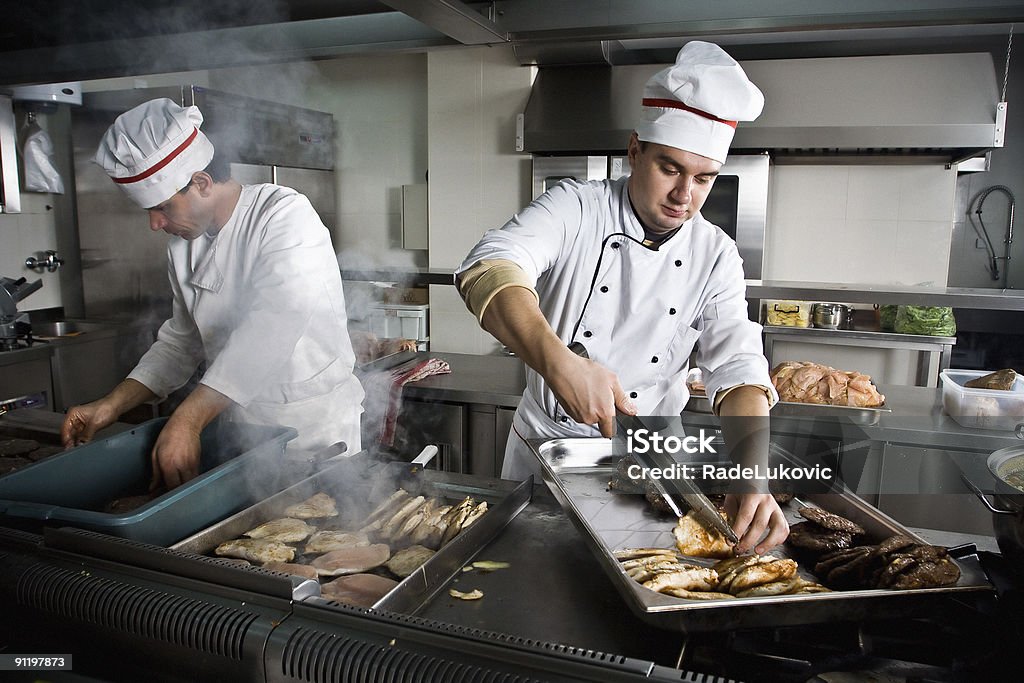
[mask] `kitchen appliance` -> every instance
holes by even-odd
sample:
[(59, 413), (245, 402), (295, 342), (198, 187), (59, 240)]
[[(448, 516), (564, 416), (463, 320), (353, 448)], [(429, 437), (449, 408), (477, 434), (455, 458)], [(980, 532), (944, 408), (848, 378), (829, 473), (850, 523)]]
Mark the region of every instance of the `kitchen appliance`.
[(18, 314), (17, 303), (42, 287), (42, 280), (36, 280), (30, 283), (24, 277), (16, 279), (0, 277), (0, 351), (16, 349), (24, 343), (32, 344), (31, 329), (27, 314)]
[[(81, 106), (71, 110), (71, 134), (75, 161), (76, 213), (73, 226), (57, 226), (76, 232), (81, 252), (81, 272), (69, 272), (70, 263), (64, 266), (65, 277), (81, 277), (82, 311), (69, 311), (76, 317), (130, 321), (149, 320), (154, 330), (170, 313), (171, 292), (166, 283), (166, 242), (146, 228), (147, 216), (116, 187), (92, 158), (104, 132), (118, 115), (146, 101), (165, 96), (185, 106), (198, 105), (204, 116), (202, 129), (216, 146), (218, 156), (224, 155), (232, 161), (232, 176), (241, 183), (273, 182), (294, 188), (307, 196), (327, 227), (333, 231), (336, 221), (334, 170), (334, 120), (331, 114), (190, 85), (84, 93)], [(70, 296), (64, 299), (68, 311)]]
[[(379, 600), (374, 607), (412, 614), (446, 585), (528, 505), (532, 494), (532, 478), (526, 482), (499, 481), (487, 486), (477, 485), (465, 475), (459, 477), (424, 468), (430, 458), (418, 458), (412, 462), (385, 462), (365, 452), (328, 461), (320, 471), (294, 485), (184, 539), (172, 546), (174, 550), (210, 556), (219, 544), (241, 536), (247, 531), (270, 520), (282, 517), (287, 507), (302, 501), (317, 493), (326, 493), (338, 501), (339, 519), (353, 521), (352, 510), (368, 502), (379, 503), (400, 487), (414, 496), (420, 495), (441, 500), (454, 505), (467, 496), (489, 503), (488, 509), (477, 521), (439, 549), (433, 556)], [(314, 586), (310, 594), (320, 598), (319, 586)]]
[(841, 329), (852, 329), (853, 310), (850, 306), (839, 303), (826, 303), (821, 302), (812, 304), (811, 313), (812, 324), (816, 328), (836, 330)]
[[(873, 163), (887, 156), (899, 163), (950, 163), (977, 156), (992, 148), (1002, 147), (1007, 103), (1001, 102), (992, 55), (986, 52), (965, 53), (750, 60), (740, 62), (749, 77), (765, 94), (766, 106), (757, 120), (739, 124), (731, 146), (733, 153), (770, 151), (775, 163)], [(602, 154), (622, 148), (636, 125), (645, 82), (668, 64), (635, 64), (582, 66), (546, 66), (539, 68), (522, 121), (522, 150), (537, 155)]]
[(541, 642), (383, 610), (354, 608), (317, 597), (292, 598), (298, 578), (280, 573), (76, 529), (51, 529), (43, 536), (0, 528), (0, 600), (6, 616), (0, 635), (13, 652), (35, 652), (42, 633), (73, 657), (74, 674), (97, 680), (147, 680), (156, 682), (214, 680), (229, 683), (363, 683), (369, 680), (425, 683), (522, 681), (580, 683), (603, 680), (625, 683), (666, 683), (683, 680), (679, 670), (647, 661), (551, 642)]
[[(701, 214), (735, 240), (742, 259), (745, 279), (760, 279), (762, 274), (769, 187), (770, 160), (767, 153), (752, 154), (730, 154), (715, 180), (714, 186), (701, 210)], [(533, 159), (533, 179), (534, 197), (538, 196), (562, 179), (571, 178), (581, 181), (619, 178), (631, 172), (627, 156), (620, 152), (612, 155), (535, 155)], [(628, 131), (611, 149), (620, 149), (628, 140)]]

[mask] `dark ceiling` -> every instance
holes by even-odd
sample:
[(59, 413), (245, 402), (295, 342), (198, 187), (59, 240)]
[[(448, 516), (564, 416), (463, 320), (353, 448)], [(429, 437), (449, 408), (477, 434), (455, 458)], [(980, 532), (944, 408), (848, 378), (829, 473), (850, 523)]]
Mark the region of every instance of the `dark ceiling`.
[(490, 2), (455, 0), (89, 0), (0, 0), (4, 19), (0, 24), (0, 83), (10, 85), (71, 81), (395, 51), (417, 51), (473, 45), (511, 44), (521, 64), (596, 63), (613, 64), (667, 62), (688, 38), (715, 39), (741, 60), (918, 52), (1004, 51), (1012, 22), (1024, 22), (1024, 0), (813, 0), (674, 2), (663, 0), (506, 0)]

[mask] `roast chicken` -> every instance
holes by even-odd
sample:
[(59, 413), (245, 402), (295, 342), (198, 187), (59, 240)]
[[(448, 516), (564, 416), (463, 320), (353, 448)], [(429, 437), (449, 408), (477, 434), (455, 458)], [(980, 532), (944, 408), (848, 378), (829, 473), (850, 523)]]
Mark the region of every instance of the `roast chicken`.
[(877, 391), (869, 376), (859, 372), (838, 370), (819, 363), (795, 361), (784, 361), (771, 370), (770, 377), (782, 401), (790, 402), (865, 408), (879, 407), (884, 403), (885, 397)]

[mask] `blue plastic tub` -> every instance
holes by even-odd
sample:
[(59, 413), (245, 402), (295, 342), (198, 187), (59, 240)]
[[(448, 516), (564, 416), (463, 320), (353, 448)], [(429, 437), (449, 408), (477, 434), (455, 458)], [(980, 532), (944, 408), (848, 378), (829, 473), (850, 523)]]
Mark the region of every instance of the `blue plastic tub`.
[(202, 432), (200, 476), (128, 512), (115, 514), (102, 511), (113, 499), (145, 493), (151, 476), (150, 451), (167, 418), (159, 418), (142, 424), (133, 429), (56, 455), (0, 478), (0, 514), (13, 518), (37, 520), (93, 530), (164, 547), (216, 522), (289, 485), (281, 476), (286, 442), (298, 435), (293, 428), (258, 426), (216, 421)]

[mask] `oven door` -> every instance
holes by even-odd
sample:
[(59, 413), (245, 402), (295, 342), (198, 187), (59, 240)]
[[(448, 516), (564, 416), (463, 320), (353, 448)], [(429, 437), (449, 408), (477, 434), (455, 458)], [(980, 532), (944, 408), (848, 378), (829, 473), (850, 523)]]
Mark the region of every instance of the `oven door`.
[(563, 179), (572, 178), (580, 181), (595, 180), (602, 180), (608, 178), (608, 157), (604, 156), (533, 156), (533, 198), (539, 196)]
[[(769, 170), (769, 157), (767, 153), (757, 154), (735, 154), (728, 157), (726, 162), (721, 168), (712, 190), (701, 210), (703, 217), (720, 228), (736, 241), (743, 263), (745, 279), (761, 280), (767, 217)], [(616, 179), (631, 172), (627, 156), (611, 156), (609, 160), (609, 179)]]

